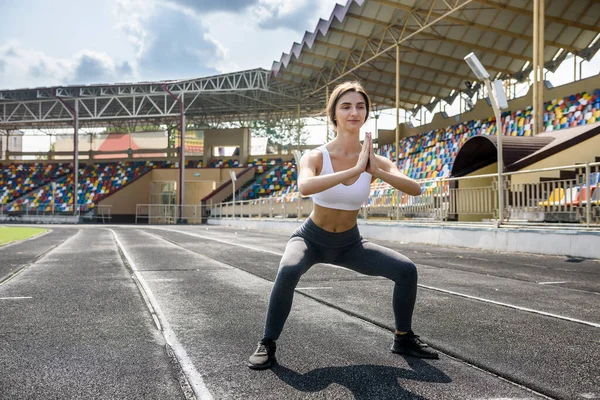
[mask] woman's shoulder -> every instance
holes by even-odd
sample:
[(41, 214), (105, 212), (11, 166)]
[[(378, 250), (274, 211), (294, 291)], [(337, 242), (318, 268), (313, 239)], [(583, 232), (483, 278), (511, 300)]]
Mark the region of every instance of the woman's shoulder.
[[(320, 167), (322, 163), (323, 159), (323, 154), (320, 148), (315, 148), (305, 153), (302, 157), (302, 161), (307, 163), (307, 164), (311, 166)], [(324, 146), (319, 146), (322, 147)]]
[(326, 151), (325, 145), (322, 145), (318, 147), (311, 150), (304, 154), (307, 156), (311, 158), (322, 158), (323, 153), (323, 149), (325, 149)]

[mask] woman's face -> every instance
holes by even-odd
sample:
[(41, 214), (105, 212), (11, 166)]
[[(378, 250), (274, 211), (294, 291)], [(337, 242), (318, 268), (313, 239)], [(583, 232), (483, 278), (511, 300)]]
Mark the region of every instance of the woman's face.
[(338, 132), (342, 131), (359, 132), (363, 124), (364, 124), (367, 112), (367, 106), (364, 98), (359, 92), (350, 91), (340, 97), (336, 105), (335, 114)]

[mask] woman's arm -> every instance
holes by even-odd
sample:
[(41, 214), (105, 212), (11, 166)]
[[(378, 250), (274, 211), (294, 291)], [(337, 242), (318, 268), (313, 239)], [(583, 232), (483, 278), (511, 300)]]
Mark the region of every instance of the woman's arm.
[(321, 192), (348, 180), (360, 174), (365, 171), (367, 162), (369, 157), (367, 145), (363, 145), (357, 164), (350, 169), (321, 176), (316, 174), (317, 165), (322, 162), (322, 153), (318, 150), (312, 151), (304, 155), (301, 159), (298, 180), (298, 189), (302, 195), (307, 196)]
[(375, 159), (375, 163), (370, 162), (370, 167), (374, 164), (376, 164), (376, 168), (370, 168), (372, 172), (370, 172), (375, 178), (379, 178), (388, 183), (395, 188), (403, 192), (413, 196), (417, 196), (421, 194), (421, 190), (420, 186), (416, 181), (401, 173), (396, 166), (394, 162), (385, 157), (373, 154), (371, 156), (371, 160)]
[(392, 161), (382, 156), (376, 156), (379, 168), (379, 172), (376, 177), (388, 183), (395, 188), (403, 192), (413, 196), (417, 196), (421, 194), (421, 190), (420, 186), (416, 181), (401, 173)]

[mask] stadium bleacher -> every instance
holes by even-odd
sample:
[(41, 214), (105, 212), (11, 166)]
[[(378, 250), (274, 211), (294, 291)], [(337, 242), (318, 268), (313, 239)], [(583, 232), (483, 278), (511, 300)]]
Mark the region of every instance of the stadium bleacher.
[(45, 164), (41, 163), (25, 164), (18, 164), (14, 162), (6, 165), (0, 164), (0, 205), (5, 205), (35, 190), (39, 187), (49, 183), (53, 180), (59, 179), (71, 173), (70, 164)]
[(257, 161), (248, 164), (255, 165), (258, 177), (254, 183), (241, 193), (241, 199), (253, 199), (268, 196), (279, 197), (292, 191), (297, 180), (297, 168), (294, 160), (288, 162), (284, 162), (280, 159), (273, 159), (268, 162), (264, 163), (259, 162), (257, 166)]

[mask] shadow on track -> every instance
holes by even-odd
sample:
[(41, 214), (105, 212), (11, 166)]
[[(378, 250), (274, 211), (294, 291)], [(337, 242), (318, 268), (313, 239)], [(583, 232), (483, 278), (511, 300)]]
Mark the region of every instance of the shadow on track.
[(354, 365), (342, 367), (335, 367), (319, 368), (303, 374), (298, 373), (282, 365), (274, 365), (271, 371), (284, 382), (295, 389), (304, 392), (315, 392), (323, 390), (332, 384), (338, 384), (350, 389), (355, 399), (426, 399), (425, 397), (419, 396), (401, 387), (397, 379), (407, 379), (424, 382), (443, 383), (449, 383), (453, 380), (439, 369), (420, 359), (405, 357), (406, 361), (412, 369), (407, 369), (389, 366), (373, 365)]

